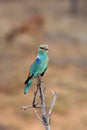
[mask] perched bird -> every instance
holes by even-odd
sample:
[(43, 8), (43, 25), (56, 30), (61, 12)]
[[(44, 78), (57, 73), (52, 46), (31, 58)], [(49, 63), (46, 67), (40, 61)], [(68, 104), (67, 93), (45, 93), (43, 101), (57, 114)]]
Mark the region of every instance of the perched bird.
[(29, 72), (28, 76), (25, 82), (26, 86), (24, 90), (24, 94), (26, 94), (28, 91), (31, 85), (34, 78), (38, 75), (43, 76), (48, 67), (48, 63), (49, 59), (47, 54), (48, 50), (48, 45), (40, 45), (38, 49), (38, 54), (35, 60), (31, 66)]

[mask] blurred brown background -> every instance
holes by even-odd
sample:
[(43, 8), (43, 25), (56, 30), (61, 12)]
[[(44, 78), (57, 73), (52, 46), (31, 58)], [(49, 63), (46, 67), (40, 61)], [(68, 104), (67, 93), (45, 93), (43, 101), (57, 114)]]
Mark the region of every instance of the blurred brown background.
[(34, 113), (34, 110), (30, 110), (24, 111), (20, 109), (24, 105), (29, 105), (32, 103), (33, 93), (36, 87), (36, 81), (35, 79), (28, 94), (26, 95), (23, 94), (24, 87), (24, 82), (26, 78), (28, 71), (29, 67), (31, 64), (37, 53), (38, 45), (43, 44), (48, 44), (49, 48), (49, 59), (50, 57), (49, 67), (43, 79), (46, 86), (46, 99), (47, 107), (49, 107), (52, 96), (50, 93), (51, 90), (57, 91), (59, 95), (53, 111), (51, 122), (51, 129), (56, 130), (87, 130), (87, 0), (0, 0), (0, 130), (30, 130), (28, 129), (35, 130), (44, 130), (44, 128), (40, 122), (39, 122)]

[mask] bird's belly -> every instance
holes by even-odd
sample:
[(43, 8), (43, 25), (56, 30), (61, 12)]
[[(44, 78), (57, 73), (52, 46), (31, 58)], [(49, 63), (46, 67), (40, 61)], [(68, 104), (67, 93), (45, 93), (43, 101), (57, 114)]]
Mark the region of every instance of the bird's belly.
[(42, 60), (42, 62), (39, 69), (39, 74), (43, 73), (47, 66), (46, 62), (43, 62)]

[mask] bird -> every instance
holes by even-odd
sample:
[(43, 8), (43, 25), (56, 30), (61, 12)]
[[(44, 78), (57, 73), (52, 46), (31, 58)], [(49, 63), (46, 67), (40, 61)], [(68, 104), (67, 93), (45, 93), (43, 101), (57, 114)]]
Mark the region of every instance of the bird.
[(32, 83), (32, 82), (36, 76), (37, 77), (39, 74), (42, 78), (45, 73), (48, 67), (49, 58), (48, 57), (48, 45), (40, 45), (38, 48), (38, 54), (34, 61), (30, 67), (28, 75), (26, 81), (25, 79), (25, 84), (26, 86), (24, 90), (24, 94), (27, 94), (30, 87)]

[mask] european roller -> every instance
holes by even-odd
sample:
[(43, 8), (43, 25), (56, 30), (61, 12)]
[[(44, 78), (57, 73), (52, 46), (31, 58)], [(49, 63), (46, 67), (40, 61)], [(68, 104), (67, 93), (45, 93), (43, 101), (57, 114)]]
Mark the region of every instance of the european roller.
[(48, 52), (48, 45), (40, 45), (38, 49), (38, 54), (35, 60), (31, 66), (30, 67), (28, 76), (25, 82), (26, 88), (25, 86), (24, 93), (25, 95), (28, 91), (31, 85), (34, 78), (38, 75), (43, 76), (48, 67), (48, 62), (49, 60), (47, 52)]

